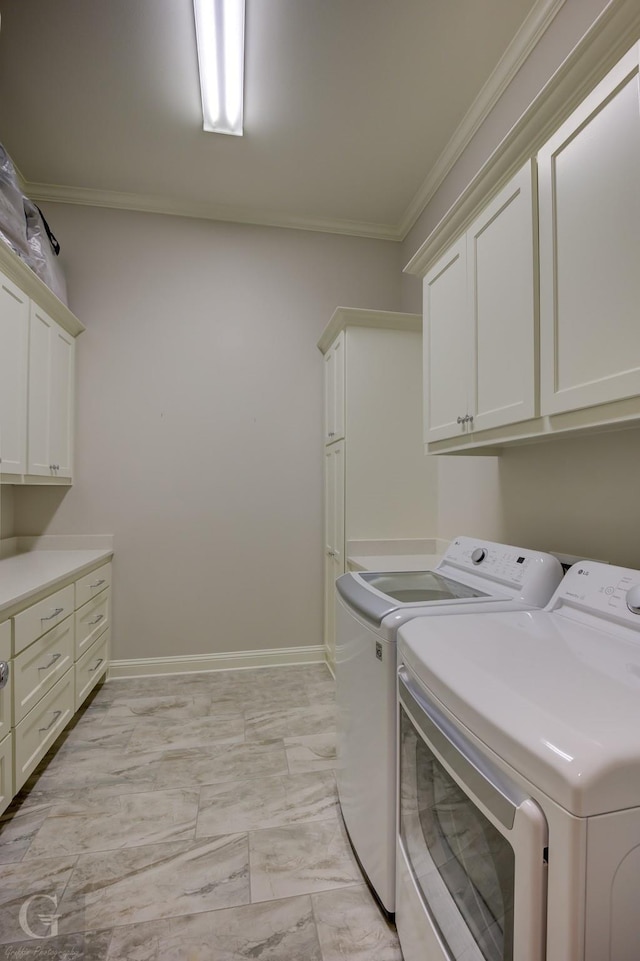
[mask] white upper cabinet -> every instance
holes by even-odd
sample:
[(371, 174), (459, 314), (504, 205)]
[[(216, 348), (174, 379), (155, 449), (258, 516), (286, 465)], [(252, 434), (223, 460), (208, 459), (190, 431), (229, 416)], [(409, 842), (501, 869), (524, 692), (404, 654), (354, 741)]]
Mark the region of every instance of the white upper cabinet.
[(0, 272), (0, 472), (4, 475), (20, 475), (25, 473), (27, 445), (26, 428), (28, 327), (29, 323), (29, 300), (16, 285)]
[(31, 307), (29, 336), (28, 445), (28, 458), (27, 473), (36, 476), (71, 478), (72, 474), (73, 431), (74, 371), (75, 342), (73, 337), (65, 331), (50, 317), (33, 303)]
[(324, 397), (325, 409), (324, 413), (325, 433), (325, 443), (330, 444), (344, 438), (345, 434), (345, 341), (344, 332), (340, 332), (324, 356), (325, 370), (325, 386)]
[(535, 414), (536, 332), (534, 285), (533, 165), (529, 161), (483, 210), (465, 234), (445, 252), (424, 278), (425, 439), (427, 443), (531, 418)]
[(425, 440), (431, 441), (461, 433), (463, 417), (467, 415), (471, 368), (470, 361), (471, 351), (468, 315), (466, 250), (466, 238), (462, 237), (440, 259), (425, 277), (423, 291), (424, 410)]
[(473, 419), (469, 424), (475, 430), (487, 429), (528, 419), (535, 415), (536, 327), (534, 288), (535, 257), (534, 248), (533, 191), (532, 185), (533, 165), (529, 162), (481, 213), (467, 233), (468, 288), (472, 328), (471, 344), (475, 351), (472, 380), (473, 394), (469, 412)]
[(0, 482), (12, 484), (69, 484), (72, 478), (74, 427), (75, 339), (85, 329), (80, 321), (5, 244), (0, 243), (0, 408)]
[(559, 129), (539, 153), (541, 364), (541, 414), (553, 414), (610, 402), (640, 394), (640, 98), (637, 46), (614, 68)]

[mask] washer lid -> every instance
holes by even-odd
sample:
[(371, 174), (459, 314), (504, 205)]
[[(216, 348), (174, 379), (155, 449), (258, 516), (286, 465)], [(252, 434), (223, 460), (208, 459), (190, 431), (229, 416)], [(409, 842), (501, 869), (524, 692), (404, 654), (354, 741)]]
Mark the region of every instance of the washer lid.
[(640, 632), (620, 625), (593, 626), (550, 611), (474, 614), (411, 620), (400, 629), (398, 639), (400, 657), (429, 690), (478, 738), (523, 776), (571, 813), (582, 817), (640, 806)]

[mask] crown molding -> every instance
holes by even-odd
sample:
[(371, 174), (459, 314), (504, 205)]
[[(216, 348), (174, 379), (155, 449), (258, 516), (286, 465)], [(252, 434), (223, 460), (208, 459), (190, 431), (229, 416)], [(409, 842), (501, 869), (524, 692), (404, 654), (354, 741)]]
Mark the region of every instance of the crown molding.
[(469, 109), (418, 191), (407, 208), (398, 226), (398, 232), (404, 239), (493, 108), (564, 4), (566, 0), (538, 0)]
[(603, 11), (461, 194), (404, 268), (405, 273), (423, 276), (445, 248), (455, 241), (468, 227), (483, 207), (508, 181), (527, 160), (533, 157), (560, 125), (640, 38), (640, 5), (637, 0), (612, 0)]
[(338, 306), (334, 312), (317, 345), (321, 352), (325, 354), (339, 332), (350, 326), (362, 326), (370, 328), (422, 331), (422, 315), (420, 314), (346, 307)]
[(398, 242), (402, 239), (397, 226), (356, 221), (298, 217), (272, 211), (220, 204), (210, 204), (199, 202), (187, 202), (158, 195), (133, 193), (59, 185), (25, 182), (23, 191), (32, 199), (39, 202), (50, 202), (119, 209), (249, 225), (287, 228), (352, 236)]

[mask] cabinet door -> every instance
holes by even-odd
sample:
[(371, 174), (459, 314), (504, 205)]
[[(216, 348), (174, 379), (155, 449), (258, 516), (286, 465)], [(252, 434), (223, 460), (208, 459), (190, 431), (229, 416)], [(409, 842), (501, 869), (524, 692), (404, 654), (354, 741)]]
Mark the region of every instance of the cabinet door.
[(471, 343), (475, 345), (475, 358), (470, 409), (474, 429), (487, 429), (535, 417), (536, 335), (536, 319), (534, 297), (534, 230), (532, 190), (532, 163), (528, 162), (478, 217), (467, 233), (468, 285), (472, 323)]
[(325, 544), (324, 567), (324, 642), (329, 662), (333, 665), (335, 658), (335, 579), (345, 571), (344, 544), (344, 489), (345, 479), (344, 442), (338, 442), (327, 448), (325, 454)]
[(0, 273), (0, 472), (4, 475), (23, 475), (26, 470), (27, 440), (27, 364), (29, 313), (29, 300), (18, 287)]
[(638, 255), (640, 248), (640, 96), (638, 72), (638, 50), (636, 46), (604, 79), (539, 152), (541, 339), (541, 414), (550, 414), (586, 407), (640, 394), (640, 273)]
[(424, 374), (424, 433), (427, 442), (459, 435), (465, 430), (466, 424), (459, 423), (468, 413), (467, 391), (471, 375), (470, 360), (470, 332), (468, 319), (466, 252), (466, 238), (462, 237), (440, 259), (425, 277), (423, 288), (424, 321), (423, 326)]
[(51, 389), (49, 413), (50, 419), (51, 462), (56, 465), (54, 469), (55, 476), (72, 477), (74, 409), (74, 381), (75, 339), (56, 324), (50, 333), (51, 363), (51, 374), (50, 381)]
[(49, 407), (50, 389), (50, 336), (55, 322), (32, 302), (30, 315), (29, 334), (29, 379), (28, 402), (28, 459), (27, 472), (32, 475), (51, 476), (52, 472)]
[(31, 304), (29, 334), (29, 364), (28, 455), (27, 473), (40, 476), (72, 477), (74, 376), (75, 340), (35, 304)]
[(330, 444), (345, 437), (345, 333), (341, 331), (325, 355), (325, 443)]
[(333, 556), (340, 567), (344, 568), (344, 487), (345, 481), (344, 458), (345, 442), (339, 442), (326, 448), (325, 457), (325, 551), (329, 556)]

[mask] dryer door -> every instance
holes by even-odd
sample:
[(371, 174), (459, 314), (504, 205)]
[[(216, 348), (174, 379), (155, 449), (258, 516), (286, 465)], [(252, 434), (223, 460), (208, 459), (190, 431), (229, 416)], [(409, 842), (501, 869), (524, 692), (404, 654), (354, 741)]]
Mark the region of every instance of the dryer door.
[[(407, 961), (413, 961), (412, 945), (403, 939), (403, 907), (399, 890), (408, 890), (407, 879), (400, 877), (404, 866), (421, 905), (423, 920), (418, 923), (418, 935), (411, 940), (438, 945), (442, 961), (541, 961), (545, 951), (547, 823), (539, 806), (489, 760), (450, 720), (404, 666), (399, 670), (399, 847), (402, 863), (399, 867), (397, 919), (402, 948)], [(411, 926), (416, 929), (416, 910), (411, 911)], [(424, 925), (424, 939), (420, 935), (420, 923)]]

